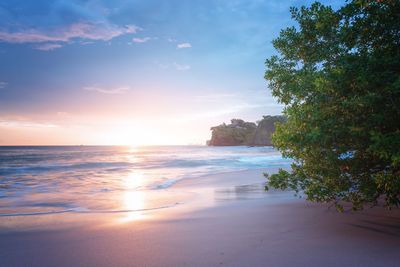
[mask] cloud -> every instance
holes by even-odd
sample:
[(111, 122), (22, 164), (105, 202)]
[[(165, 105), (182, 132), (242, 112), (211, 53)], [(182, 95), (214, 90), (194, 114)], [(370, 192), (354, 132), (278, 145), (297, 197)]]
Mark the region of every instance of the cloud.
[(83, 87), (83, 90), (96, 92), (106, 94), (122, 94), (127, 93), (130, 89), (130, 87), (124, 86), (126, 87), (108, 88), (104, 88), (96, 86), (85, 86), (87, 87)]
[(173, 120), (184, 122), (191, 121), (195, 121), (200, 119), (213, 118), (230, 114), (237, 114), (243, 111), (258, 108), (263, 106), (261, 105), (252, 104), (246, 103), (237, 103), (225, 107), (221, 107), (216, 109), (211, 109), (205, 112), (198, 113), (186, 114), (182, 116), (175, 119)]
[(59, 127), (56, 125), (51, 123), (43, 122), (39, 122), (24, 120), (13, 120), (1, 119), (0, 117), (0, 127), (6, 127), (11, 128), (9, 127), (16, 128), (22, 128), (20, 127), (27, 128), (54, 128)]
[(177, 45), (177, 48), (180, 49), (187, 48), (191, 48), (192, 47), (190, 43), (181, 43)]
[(34, 44), (33, 48), (46, 51), (55, 49), (66, 44), (74, 42), (81, 44), (96, 41), (109, 41), (114, 38), (124, 35), (137, 33), (141, 28), (135, 25), (126, 23), (119, 24), (112, 21), (113, 15), (112, 10), (107, 8), (106, 4), (99, 1), (80, 1), (58, 0), (44, 0), (39, 3), (36, 1), (7, 1), (0, 6), (0, 42), (19, 44)]
[(156, 61), (155, 62), (155, 63), (159, 68), (164, 69), (175, 69), (179, 71), (186, 71), (191, 69), (191, 66), (187, 64), (180, 64), (175, 62), (173, 63), (169, 63), (167, 64)]
[(6, 88), (5, 87), (9, 84), (7, 82), (1, 81), (0, 82), (0, 89)]
[(60, 28), (53, 29), (49, 31), (32, 29), (17, 31), (19, 32), (9, 32), (2, 30), (0, 32), (0, 41), (11, 43), (36, 43), (59, 42), (67, 43), (75, 39), (98, 40), (108, 41), (120, 35), (132, 33), (136, 33), (140, 28), (134, 25), (127, 25), (123, 27), (110, 24), (84, 22), (81, 22)]
[(159, 68), (164, 69), (169, 69), (170, 65), (169, 64), (165, 64), (157, 61), (155, 61), (155, 63)]
[(56, 114), (57, 116), (62, 117), (68, 117), (70, 114), (67, 112), (62, 111), (58, 111)]
[(183, 64), (173, 63), (173, 64), (176, 69), (176, 70), (181, 71), (186, 71), (190, 69), (192, 67), (189, 65)]
[(219, 101), (222, 99), (230, 99), (238, 97), (238, 95), (237, 94), (223, 93), (214, 93), (216, 94), (201, 95), (195, 96), (195, 99), (199, 101), (203, 101), (212, 102)]
[(147, 42), (153, 38), (150, 37), (146, 37), (142, 38), (134, 38), (131, 40), (135, 43), (143, 43)]
[(38, 50), (47, 51), (53, 50), (56, 49), (63, 47), (62, 46), (61, 44), (47, 43), (43, 43), (45, 44), (40, 44), (35, 46), (34, 48)]

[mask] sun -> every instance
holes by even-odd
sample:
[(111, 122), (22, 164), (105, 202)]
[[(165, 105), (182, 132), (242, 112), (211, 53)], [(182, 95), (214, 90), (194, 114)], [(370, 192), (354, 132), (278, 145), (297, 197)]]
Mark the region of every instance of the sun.
[(151, 144), (153, 140), (149, 136), (146, 132), (139, 128), (134, 127), (130, 126), (126, 126), (122, 127), (118, 127), (111, 130), (107, 130), (102, 133), (100, 139), (101, 137), (100, 143), (108, 145), (118, 145), (134, 147)]

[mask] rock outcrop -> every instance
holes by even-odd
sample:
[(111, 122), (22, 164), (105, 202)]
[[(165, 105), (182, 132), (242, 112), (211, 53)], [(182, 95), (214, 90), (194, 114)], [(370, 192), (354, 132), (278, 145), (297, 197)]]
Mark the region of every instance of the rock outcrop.
[(211, 139), (207, 141), (207, 145), (214, 146), (238, 146), (242, 145), (251, 146), (267, 146), (271, 145), (271, 138), (272, 134), (275, 130), (275, 122), (285, 122), (285, 116), (264, 116), (262, 120), (258, 121), (257, 124), (252, 122), (246, 122), (240, 119), (232, 119), (230, 124), (226, 124), (224, 123), (218, 126), (211, 127), (212, 135)]

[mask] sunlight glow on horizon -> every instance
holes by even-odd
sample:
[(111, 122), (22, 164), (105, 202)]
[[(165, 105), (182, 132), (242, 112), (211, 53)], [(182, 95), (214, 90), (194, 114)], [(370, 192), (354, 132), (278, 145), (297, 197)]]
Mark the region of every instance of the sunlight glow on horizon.
[[(261, 104), (264, 99), (262, 94), (258, 92), (257, 97), (258, 102), (252, 104), (242, 103), (243, 97), (224, 96), (222, 100), (218, 94), (214, 99), (212, 95), (195, 98), (189, 98), (181, 103), (173, 105), (178, 99), (168, 99), (169, 106), (156, 105), (149, 103), (146, 108), (138, 107), (132, 110), (118, 110), (111, 107), (106, 110), (88, 106), (84, 112), (61, 112), (34, 114), (27, 116), (0, 116), (0, 145), (135, 145), (186, 145), (190, 144), (203, 145), (211, 136), (210, 128), (224, 122), (228, 122), (233, 118), (240, 118), (245, 120), (254, 121), (260, 119), (263, 114), (274, 114), (279, 113), (280, 106), (271, 106), (271, 112), (265, 111), (266, 107)], [(144, 99), (141, 104), (145, 106)], [(256, 114), (249, 113), (256, 111)]]
[(187, 127), (187, 124), (178, 122), (149, 118), (146, 120), (112, 119), (112, 116), (107, 118), (100, 118), (97, 122), (94, 118), (88, 122), (60, 122), (56, 124), (49, 124), (41, 122), (34, 123), (25, 121), (21, 122), (17, 121), (12, 123), (0, 121), (0, 130), (3, 134), (0, 139), (0, 145), (114, 145), (135, 146), (158, 145), (172, 145), (205, 144), (205, 140), (209, 139), (209, 125), (199, 124), (197, 128), (193, 127)]
[(157, 1), (79, 1), (45, 0), (38, 2), (5, 0), (0, 6), (4, 14), (0, 18), (0, 145), (174, 145), (205, 144), (210, 137), (210, 128), (235, 118), (254, 122), (261, 119), (263, 115), (280, 115), (284, 107), (272, 97), (264, 77), (265, 59), (276, 53), (271, 42), (284, 27), (293, 25), (288, 8), (294, 3), (290, 1), (193, 1), (187, 2), (163, 1), (162, 5)]

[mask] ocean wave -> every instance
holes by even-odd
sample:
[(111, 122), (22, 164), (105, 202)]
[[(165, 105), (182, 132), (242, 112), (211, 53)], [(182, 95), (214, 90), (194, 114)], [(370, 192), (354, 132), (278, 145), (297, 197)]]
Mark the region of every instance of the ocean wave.
[(73, 170), (96, 169), (107, 169), (109, 168), (114, 169), (134, 167), (133, 163), (129, 162), (84, 162), (86, 163), (66, 164), (47, 164), (24, 166), (1, 167), (0, 171), (0, 175), (7, 175), (17, 173), (35, 173), (55, 171), (68, 171)]
[(92, 210), (82, 207), (73, 208), (61, 210), (49, 211), (30, 212), (12, 213), (7, 213), (1, 214), (0, 212), (0, 217), (8, 217), (37, 216), (50, 215), (68, 213), (94, 214), (100, 214), (121, 213), (125, 213), (138, 212), (158, 210), (164, 209), (171, 208), (175, 206), (183, 204), (183, 203), (178, 202), (173, 204), (155, 207), (151, 208), (136, 209), (132, 209), (110, 210)]
[[(82, 210), (73, 207), (80, 206), (90, 206), (85, 201), (109, 199), (106, 205), (111, 205), (116, 199), (110, 199), (112, 193), (127, 190), (160, 190), (169, 188), (181, 180), (211, 174), (241, 170), (274, 167), (284, 167), (291, 163), (290, 160), (282, 158), (279, 152), (270, 147), (217, 147), (195, 146), (163, 146), (132, 149), (120, 147), (0, 147), (0, 208), (7, 207), (8, 211), (12, 210), (15, 214), (4, 214), (0, 216), (23, 216), (73, 212), (133, 212), (117, 210), (96, 211)], [(43, 210), (38, 213), (24, 213), (28, 210)]]
[(126, 169), (151, 169), (174, 168), (188, 168), (210, 166), (223, 166), (228, 165), (233, 167), (239, 165), (243, 165), (248, 164), (253, 165), (269, 161), (267, 156), (261, 160), (256, 158), (252, 159), (240, 158), (232, 158), (224, 159), (218, 158), (212, 159), (171, 159), (161, 158), (156, 160), (152, 159), (140, 162), (90, 162), (67, 164), (63, 163), (45, 164), (28, 164), (13, 166), (2, 166), (0, 169), (0, 175), (6, 175), (22, 173), (28, 173), (55, 172), (59, 171), (61, 172), (75, 170), (107, 169), (111, 170)]
[(179, 178), (181, 179), (170, 179), (163, 181), (159, 183), (153, 184), (151, 187), (150, 185), (150, 189), (155, 190), (166, 189), (172, 186), (184, 178)]

